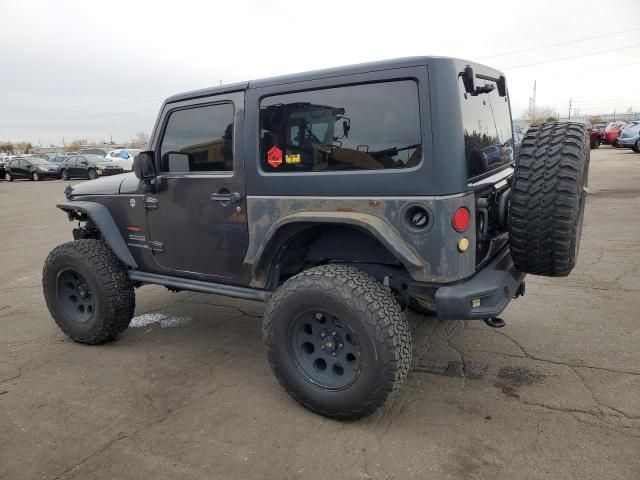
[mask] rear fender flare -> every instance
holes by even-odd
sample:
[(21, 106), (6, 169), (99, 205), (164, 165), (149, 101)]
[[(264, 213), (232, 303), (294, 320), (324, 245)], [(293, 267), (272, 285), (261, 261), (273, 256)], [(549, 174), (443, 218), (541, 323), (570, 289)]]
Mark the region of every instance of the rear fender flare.
[(254, 286), (261, 284), (266, 281), (260, 273), (269, 269), (268, 260), (264, 254), (275, 235), (283, 226), (293, 224), (318, 225), (324, 224), (345, 225), (358, 227), (366, 231), (375, 238), (391, 252), (409, 272), (418, 277), (423, 277), (428, 267), (413, 250), (401, 238), (393, 228), (381, 219), (369, 214), (345, 212), (307, 212), (292, 214), (277, 221), (270, 226), (260, 243), (251, 245), (245, 258), (245, 262), (253, 265)]
[(114, 220), (107, 207), (97, 202), (83, 201), (76, 201), (56, 205), (57, 207), (66, 212), (77, 211), (86, 214), (92, 221), (100, 231), (101, 235), (114, 253), (125, 265), (133, 268), (137, 268), (137, 264), (125, 242)]

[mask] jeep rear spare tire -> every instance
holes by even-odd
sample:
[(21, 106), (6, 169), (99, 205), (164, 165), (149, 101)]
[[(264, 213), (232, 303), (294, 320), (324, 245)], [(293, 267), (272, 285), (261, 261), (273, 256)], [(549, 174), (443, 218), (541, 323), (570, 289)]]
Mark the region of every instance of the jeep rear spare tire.
[(269, 362), (276, 376), (287, 392), (302, 405), (319, 414), (338, 419), (355, 419), (369, 415), (381, 406), (407, 375), (411, 361), (411, 339), (407, 322), (398, 304), (389, 290), (367, 274), (354, 268), (341, 265), (326, 265), (309, 269), (291, 278), (274, 293), (266, 308), (263, 329)]
[(509, 230), (511, 254), (517, 268), (524, 273), (547, 276), (567, 276), (575, 265), (579, 248), (587, 189), (588, 168), (590, 151), (588, 133), (583, 123), (549, 123), (531, 127), (523, 139), (516, 162), (509, 213)]

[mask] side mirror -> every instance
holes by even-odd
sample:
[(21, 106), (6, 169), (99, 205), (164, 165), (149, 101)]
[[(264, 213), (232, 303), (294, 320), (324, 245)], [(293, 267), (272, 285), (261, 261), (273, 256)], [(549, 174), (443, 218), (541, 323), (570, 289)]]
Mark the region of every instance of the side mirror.
[(155, 178), (157, 175), (154, 160), (154, 151), (144, 151), (136, 155), (133, 162), (133, 169), (137, 178), (141, 180), (149, 180)]

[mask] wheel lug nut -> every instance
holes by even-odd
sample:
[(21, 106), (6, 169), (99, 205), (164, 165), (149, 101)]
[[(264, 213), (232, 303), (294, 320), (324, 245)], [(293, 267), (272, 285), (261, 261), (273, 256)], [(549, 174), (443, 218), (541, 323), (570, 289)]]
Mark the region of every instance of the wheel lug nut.
[(335, 357), (336, 356), (336, 352), (332, 352), (332, 354), (331, 355)]
[(336, 332), (334, 330), (332, 333), (332, 336), (336, 336)]
[(325, 348), (323, 344), (321, 347), (321, 350), (324, 350)]
[(339, 348), (343, 348), (343, 344), (341, 342), (338, 346)]
[(326, 336), (325, 332), (321, 332), (320, 336), (323, 338)]

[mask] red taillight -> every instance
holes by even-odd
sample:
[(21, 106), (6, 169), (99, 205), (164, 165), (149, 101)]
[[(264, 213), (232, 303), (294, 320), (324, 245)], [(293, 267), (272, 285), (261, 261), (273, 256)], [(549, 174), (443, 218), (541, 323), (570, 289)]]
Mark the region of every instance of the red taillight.
[(452, 223), (455, 230), (459, 232), (463, 232), (468, 229), (470, 222), (470, 214), (469, 210), (465, 207), (459, 207), (455, 212), (453, 216)]

